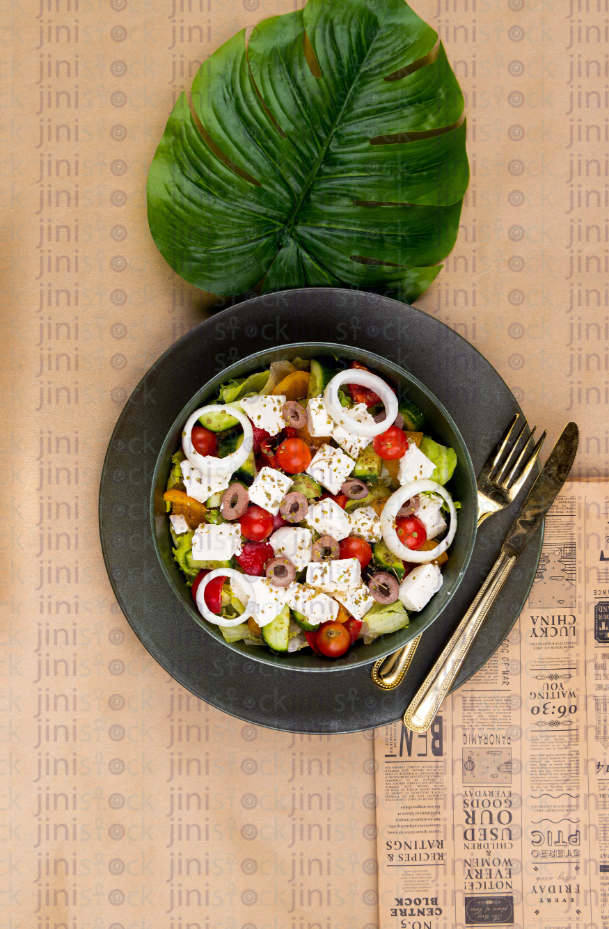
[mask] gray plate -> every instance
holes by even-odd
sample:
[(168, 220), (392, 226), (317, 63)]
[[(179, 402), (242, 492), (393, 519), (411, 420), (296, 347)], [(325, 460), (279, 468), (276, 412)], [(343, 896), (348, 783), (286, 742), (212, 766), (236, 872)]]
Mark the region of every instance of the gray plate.
[[(100, 493), (100, 534), (107, 570), (120, 607), (145, 647), (170, 675), (206, 702), (247, 721), (274, 728), (300, 732), (345, 732), (372, 728), (398, 719), (474, 596), (497, 555), (517, 504), (482, 525), (467, 574), (445, 611), (424, 634), (405, 682), (396, 691), (380, 692), (370, 679), (370, 664), (326, 674), (302, 674), (255, 661), (225, 647), (192, 621), (166, 581), (155, 551), (148, 514), (152, 479), (159, 452), (178, 413), (210, 377), (243, 357), (287, 343), (323, 341), (355, 346), (382, 356), (404, 368), (426, 385), (448, 409), (465, 439), (477, 474), (518, 405), (506, 384), (478, 351), (448, 327), (414, 308), (377, 295), (337, 289), (306, 289), (262, 296), (226, 310), (191, 331), (168, 350), (146, 374), (127, 402), (111, 438), (102, 474)], [(509, 632), (526, 601), (539, 561), (543, 533), (540, 527), (496, 601), (455, 682), (457, 688), (489, 658)]]

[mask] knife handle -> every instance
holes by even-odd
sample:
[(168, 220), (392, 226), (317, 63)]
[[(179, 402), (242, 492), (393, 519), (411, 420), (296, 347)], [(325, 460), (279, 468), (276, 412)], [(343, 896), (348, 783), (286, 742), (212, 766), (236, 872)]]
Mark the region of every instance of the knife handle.
[(515, 556), (501, 553), (496, 561), (471, 605), (405, 712), (403, 718), (405, 726), (413, 732), (425, 732), (433, 721), (444, 699), (451, 687), (482, 623), (517, 560)]

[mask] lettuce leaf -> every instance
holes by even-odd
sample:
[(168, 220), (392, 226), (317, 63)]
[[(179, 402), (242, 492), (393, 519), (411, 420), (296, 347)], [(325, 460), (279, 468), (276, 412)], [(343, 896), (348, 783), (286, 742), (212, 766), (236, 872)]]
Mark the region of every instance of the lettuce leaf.
[(266, 371), (253, 374), (246, 378), (234, 379), (221, 386), (219, 390), (217, 402), (225, 404), (230, 403), (248, 396), (252, 396), (262, 393), (269, 379), (270, 371)]
[(383, 604), (375, 603), (371, 609), (364, 618), (361, 631), (365, 643), (368, 644), (381, 635), (393, 632), (408, 626), (409, 622), (408, 612), (399, 600), (391, 604)]
[(429, 479), (443, 485), (447, 483), (453, 475), (457, 462), (457, 457), (454, 449), (439, 444), (428, 436), (424, 436), (421, 442), (420, 447), (421, 452), (435, 464), (435, 470)]

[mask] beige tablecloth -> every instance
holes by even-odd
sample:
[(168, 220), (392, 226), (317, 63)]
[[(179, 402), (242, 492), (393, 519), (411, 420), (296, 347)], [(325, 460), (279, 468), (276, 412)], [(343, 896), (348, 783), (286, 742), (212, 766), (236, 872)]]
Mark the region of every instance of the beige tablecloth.
[[(146, 228), (146, 172), (171, 106), (204, 58), (239, 28), (293, 8), (283, 2), (188, 0), (13, 0), (2, 12), (2, 225), (3, 555), (3, 750), (0, 756), (3, 855), (0, 924), (13, 927), (224, 929), (345, 929), (377, 926), (373, 755), (371, 735), (300, 737), (255, 728), (208, 708), (166, 677), (133, 636), (115, 601), (101, 560), (96, 521), (97, 486), (107, 439), (126, 399), (151, 362), (219, 302), (177, 279), (158, 253)], [(461, 333), (489, 358), (511, 387), (531, 421), (539, 421), (555, 439), (568, 417), (578, 420), (583, 438), (574, 476), (606, 478), (608, 458), (608, 112), (605, 0), (420, 0), (415, 9), (437, 29), (465, 92), (472, 177), (455, 250), (419, 306)]]

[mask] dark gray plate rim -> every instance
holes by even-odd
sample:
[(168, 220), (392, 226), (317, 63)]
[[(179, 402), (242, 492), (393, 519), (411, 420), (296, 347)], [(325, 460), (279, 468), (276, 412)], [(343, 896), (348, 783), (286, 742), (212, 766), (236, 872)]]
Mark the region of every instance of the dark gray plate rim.
[[(459, 573), (453, 581), (449, 595), (438, 611), (423, 617), (412, 616), (410, 625), (400, 633), (400, 641), (394, 641), (398, 635), (382, 637), (377, 643), (373, 654), (368, 654), (370, 646), (358, 648), (356, 652), (350, 652), (350, 662), (346, 666), (339, 661), (323, 661), (311, 666), (297, 665), (292, 658), (289, 665), (266, 649), (235, 645), (223, 641), (216, 637), (222, 644), (241, 655), (245, 653), (249, 659), (271, 665), (281, 662), (281, 666), (289, 670), (304, 673), (328, 673), (369, 664), (389, 654), (429, 628), (449, 605), (468, 568), (476, 541), (477, 508), (476, 477), (467, 446), (448, 410), (420, 380), (374, 353), (360, 349), (355, 351), (348, 346), (328, 342), (323, 344), (323, 351), (357, 354), (359, 360), (367, 361), (373, 369), (381, 361), (390, 369), (394, 376), (419, 389), (445, 418), (460, 440), (459, 457), (461, 465), (467, 473), (472, 489), (472, 505), (468, 517), (470, 537)], [(200, 404), (202, 395), (212, 395), (222, 383), (231, 379), (235, 371), (245, 362), (253, 372), (258, 367), (257, 359), (268, 355), (268, 351), (253, 354), (227, 368), (203, 385), (176, 417), (161, 448), (151, 484), (150, 505), (151, 532), (158, 559), (168, 584), (174, 589), (174, 582), (166, 566), (160, 550), (155, 529), (155, 490), (165, 454), (175, 434), (179, 432), (191, 413)], [(311, 349), (319, 348), (319, 343), (302, 343), (283, 345), (272, 351), (294, 357), (299, 353), (308, 356)], [(192, 619), (208, 634), (213, 635), (216, 630), (212, 630), (194, 607), (188, 604), (186, 610)], [(459, 527), (465, 522), (461, 518)]]
[[(481, 526), (468, 572), (448, 611), (424, 634), (407, 677), (399, 689), (382, 693), (370, 680), (370, 664), (327, 675), (293, 675), (231, 654), (226, 662), (217, 651), (226, 647), (214, 644), (201, 656), (202, 629), (190, 623), (198, 635), (184, 634), (183, 611), (165, 580), (154, 549), (147, 518), (151, 477), (161, 445), (174, 418), (199, 387), (202, 379), (176, 386), (174, 374), (210, 348), (230, 351), (214, 355), (236, 362), (235, 332), (247, 332), (249, 351), (271, 347), (263, 329), (277, 330), (277, 345), (313, 340), (326, 341), (330, 331), (343, 337), (349, 326), (359, 331), (348, 341), (403, 366), (424, 383), (433, 380), (433, 393), (447, 407), (466, 441), (477, 474), (507, 422), (521, 409), (504, 380), (477, 349), (445, 324), (415, 308), (369, 292), (322, 288), (310, 288), (255, 297), (223, 311), (192, 329), (166, 350), (143, 377), (125, 405), (110, 439), (100, 481), (100, 537), (105, 565), (119, 605), (142, 644), (168, 674), (202, 700), (242, 720), (278, 730), (305, 733), (344, 733), (374, 728), (397, 720), (431, 668), (441, 644), (450, 635), (498, 554), (502, 540), (519, 507), (517, 502)], [(510, 632), (527, 599), (536, 574), (544, 535), (541, 525), (494, 604), (452, 688), (459, 688), (489, 659)], [(127, 472), (129, 443), (137, 439), (144, 452), (137, 456), (139, 479)], [(147, 457), (148, 426), (159, 431), (157, 444)], [(455, 394), (455, 372), (465, 394)], [(434, 368), (434, 353), (441, 353), (442, 366)], [(294, 680), (306, 681), (306, 687), (295, 687)]]

